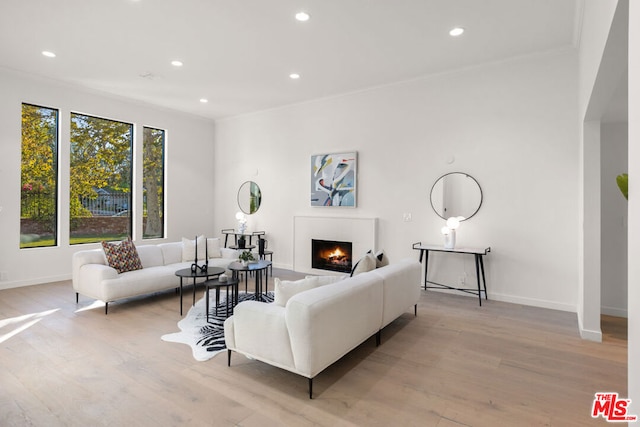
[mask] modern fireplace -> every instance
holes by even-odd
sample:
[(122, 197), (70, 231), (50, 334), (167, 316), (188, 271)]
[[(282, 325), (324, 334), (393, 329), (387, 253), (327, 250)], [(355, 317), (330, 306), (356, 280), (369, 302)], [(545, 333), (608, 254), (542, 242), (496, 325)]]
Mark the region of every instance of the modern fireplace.
[(352, 267), (352, 243), (332, 240), (322, 240), (312, 239), (311, 258), (311, 264), (312, 268), (339, 272), (350, 272)]

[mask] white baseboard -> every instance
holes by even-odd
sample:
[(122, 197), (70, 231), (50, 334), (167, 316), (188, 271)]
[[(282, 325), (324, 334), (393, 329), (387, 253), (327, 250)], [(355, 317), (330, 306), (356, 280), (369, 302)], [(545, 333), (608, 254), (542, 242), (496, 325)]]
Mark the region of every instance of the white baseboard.
[[(526, 298), (509, 295), (493, 293), (489, 292), (489, 300), (492, 300), (536, 307), (557, 310), (575, 313), (577, 312), (577, 307), (567, 304), (559, 303), (554, 301)], [(429, 289), (428, 291), (442, 292), (465, 296), (477, 299), (479, 296), (459, 291), (444, 289)], [(483, 295), (483, 302), (484, 300), (484, 293)]]
[(614, 307), (607, 307), (603, 306), (602, 308), (601, 306), (601, 314), (618, 317), (628, 318), (628, 311), (625, 309), (618, 308)]
[(16, 281), (12, 281), (0, 282), (0, 290), (37, 285), (48, 283), (63, 281), (71, 280), (71, 274), (65, 274), (65, 275), (42, 277), (28, 280)]

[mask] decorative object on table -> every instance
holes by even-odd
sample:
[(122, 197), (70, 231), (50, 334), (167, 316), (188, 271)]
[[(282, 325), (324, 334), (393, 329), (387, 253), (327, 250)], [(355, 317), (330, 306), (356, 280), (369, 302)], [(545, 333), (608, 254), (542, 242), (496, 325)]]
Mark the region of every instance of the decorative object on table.
[(348, 152), (344, 153), (326, 154), (315, 155), (311, 156), (311, 192), (310, 194), (311, 206), (329, 206), (352, 207), (356, 206), (357, 155), (357, 152)]
[(444, 236), (444, 249), (454, 249), (456, 242), (456, 229), (458, 229), (460, 225), (460, 221), (464, 219), (463, 217), (451, 217), (447, 219), (446, 226), (442, 227), (441, 231)]
[(235, 216), (235, 217), (238, 222), (238, 230), (241, 234), (245, 233), (246, 229), (247, 218), (246, 217), (244, 213), (240, 211), (238, 211)]
[(619, 175), (616, 178), (616, 182), (618, 186), (624, 197), (628, 200), (628, 175), (629, 174), (626, 173)]
[(246, 245), (246, 239), (244, 235), (240, 235), (237, 242), (237, 245), (239, 249), (245, 249)]
[(267, 242), (265, 239), (261, 238), (259, 238), (258, 241), (258, 252), (261, 256), (265, 254), (265, 250), (267, 247)]
[[(221, 315), (216, 315), (215, 293), (211, 293), (210, 298), (209, 321), (207, 323), (206, 302), (204, 297), (196, 302), (189, 310), (186, 316), (177, 323), (180, 332), (166, 334), (161, 336), (162, 341), (185, 344), (191, 346), (193, 358), (198, 361), (205, 361), (210, 359), (226, 348), (224, 337), (224, 329), (226, 298), (222, 297), (217, 307), (217, 311)], [(252, 293), (241, 293), (238, 298), (238, 302), (254, 300), (256, 296)], [(274, 297), (273, 291), (262, 295), (263, 300), (267, 302), (272, 302)]]
[(255, 261), (255, 259), (251, 251), (245, 250), (247, 251), (243, 251), (239, 256), (239, 259), (244, 266), (248, 265), (250, 261)]
[(222, 283), (223, 283), (227, 282), (228, 278), (228, 277), (225, 273), (221, 274), (218, 278), (218, 280)]
[(191, 271), (194, 273), (198, 271), (198, 270), (204, 273), (208, 270), (208, 245), (205, 240), (205, 262), (206, 263), (201, 266), (198, 265), (198, 236), (196, 236), (195, 241), (195, 247), (194, 262), (191, 266)]
[(483, 198), (482, 190), (478, 182), (470, 175), (460, 172), (452, 172), (439, 177), (433, 185), (430, 192), (430, 201), (433, 209), (437, 215), (446, 220), (451, 217), (463, 217), (463, 220), (467, 220), (474, 216), (479, 210), (482, 204)]
[(238, 205), (242, 212), (249, 215), (256, 213), (260, 206), (262, 196), (260, 187), (254, 181), (246, 181), (240, 186), (237, 197), (238, 201)]

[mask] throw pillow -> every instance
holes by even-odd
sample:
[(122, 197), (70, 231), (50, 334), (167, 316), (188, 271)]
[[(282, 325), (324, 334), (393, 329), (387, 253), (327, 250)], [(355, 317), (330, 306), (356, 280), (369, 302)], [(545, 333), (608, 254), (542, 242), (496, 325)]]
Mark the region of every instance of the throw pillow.
[(102, 246), (109, 266), (115, 269), (119, 274), (124, 272), (142, 269), (143, 267), (134, 244), (130, 238), (130, 237), (118, 243), (102, 241)]
[(372, 250), (367, 251), (367, 255), (371, 255), (375, 257), (376, 265), (375, 269), (376, 268), (384, 267), (385, 266), (389, 264), (389, 262), (388, 258), (384, 252), (383, 250), (378, 251), (375, 255)]
[(274, 289), (274, 304), (279, 305), (284, 307), (289, 299), (295, 295), (301, 292), (312, 289), (318, 286), (318, 281), (316, 276), (295, 281), (287, 281), (277, 278), (273, 279), (275, 284)]
[(221, 258), (222, 256), (221, 250), (220, 247), (220, 239), (218, 238), (207, 238), (207, 245), (208, 257), (211, 258)]
[(196, 258), (196, 241), (198, 249), (197, 257), (198, 260), (205, 260), (205, 239), (203, 235), (198, 236), (196, 240), (188, 239), (183, 237), (182, 240), (183, 247), (182, 250), (182, 262), (193, 262)]
[(355, 275), (373, 270), (376, 268), (376, 260), (375, 256), (371, 253), (367, 253), (356, 263), (351, 272), (351, 276), (355, 276)]
[(389, 260), (386, 254), (383, 250), (380, 250), (379, 252), (375, 254), (376, 262), (376, 268), (385, 267), (383, 266), (389, 265)]

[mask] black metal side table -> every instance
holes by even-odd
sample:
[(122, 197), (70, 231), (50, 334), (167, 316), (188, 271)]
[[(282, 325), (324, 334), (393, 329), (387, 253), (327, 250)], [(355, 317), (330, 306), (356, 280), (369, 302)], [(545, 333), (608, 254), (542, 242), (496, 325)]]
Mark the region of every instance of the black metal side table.
[(195, 303), (195, 297), (196, 279), (199, 278), (209, 279), (209, 277), (218, 276), (224, 273), (225, 269), (218, 267), (208, 267), (206, 271), (201, 271), (200, 269), (196, 269), (195, 271), (190, 268), (186, 268), (176, 271), (176, 276), (180, 277), (180, 314), (182, 317), (183, 311), (182, 303), (183, 301), (183, 278), (193, 278), (193, 301), (192, 305), (196, 304)]
[[(229, 278), (225, 281), (220, 282), (219, 278), (206, 280), (204, 284), (206, 288), (206, 318), (209, 323), (209, 294), (210, 288), (215, 288), (216, 299), (215, 300), (216, 305), (215, 312), (217, 317), (220, 297), (220, 288), (225, 287), (226, 289), (226, 317), (229, 317), (229, 313), (230, 299), (231, 301), (231, 312), (233, 312), (233, 308), (238, 304), (238, 285), (239, 281), (237, 279)], [(229, 296), (229, 288), (231, 288), (231, 299)]]
[[(236, 261), (229, 264), (227, 268), (232, 271), (233, 275), (232, 278), (238, 281), (238, 275), (241, 271), (245, 273), (245, 287), (247, 287), (247, 282), (248, 280), (247, 275), (250, 271), (255, 273), (255, 301), (262, 301), (262, 286), (264, 282), (264, 292), (266, 293), (268, 289), (268, 275), (265, 270), (271, 265), (271, 261), (259, 260), (258, 261), (250, 263), (246, 265)], [(265, 276), (263, 282), (263, 271)]]

